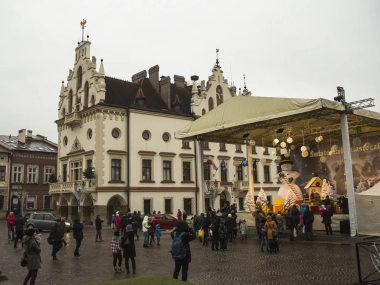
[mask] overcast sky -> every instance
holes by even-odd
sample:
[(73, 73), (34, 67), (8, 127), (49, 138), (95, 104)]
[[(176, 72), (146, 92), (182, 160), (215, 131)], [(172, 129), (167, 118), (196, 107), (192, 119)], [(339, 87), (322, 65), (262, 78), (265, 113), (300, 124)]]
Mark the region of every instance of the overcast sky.
[(88, 1), (10, 1), (0, 0), (1, 27), (0, 31), (1, 47), (0, 58), (1, 134), (18, 135), (18, 130), (24, 128), (45, 136), (50, 140), (57, 142), (57, 129), (55, 123), (62, 79), (66, 82), (69, 69), (73, 69), (75, 55), (74, 51), (81, 36), (80, 20), (87, 19), (87, 31), (92, 43), (91, 54), (104, 61), (106, 75), (127, 80), (134, 74), (158, 64), (160, 68), (160, 75), (182, 75), (190, 82), (190, 75), (199, 75), (201, 80), (207, 80), (215, 63), (215, 48), (220, 49), (219, 56), (220, 64), (229, 82), (233, 81), (237, 88), (243, 88), (243, 74), (245, 74), (247, 86), (253, 95), (272, 97), (321, 98), (333, 99), (336, 95), (336, 86), (344, 86), (348, 102), (369, 98), (374, 98), (376, 107), (368, 109), (380, 113), (380, 1), (319, 0), (313, 1), (222, 1), (179, 1), (140, 0)]

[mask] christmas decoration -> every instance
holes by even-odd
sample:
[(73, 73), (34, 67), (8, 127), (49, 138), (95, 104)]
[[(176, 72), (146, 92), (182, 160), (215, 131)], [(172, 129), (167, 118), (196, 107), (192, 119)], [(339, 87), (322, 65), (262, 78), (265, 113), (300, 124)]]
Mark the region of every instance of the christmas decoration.
[(326, 180), (327, 179), (323, 179), (323, 182), (321, 192), (321, 199), (324, 200), (326, 199), (326, 196), (329, 196), (330, 198), (329, 191), (330, 193), (329, 185)]
[(259, 203), (262, 205), (265, 205), (267, 202), (267, 195), (263, 189), (261, 188), (258, 194), (257, 201), (256, 199), (256, 204)]
[(254, 197), (251, 192), (252, 191), (248, 191), (248, 192), (245, 198), (244, 203), (244, 208), (246, 212), (253, 212), (255, 209), (255, 204)]
[(284, 203), (284, 209), (288, 209), (292, 207), (292, 206), (296, 204), (296, 199), (294, 195), (291, 191), (288, 191), (288, 193)]

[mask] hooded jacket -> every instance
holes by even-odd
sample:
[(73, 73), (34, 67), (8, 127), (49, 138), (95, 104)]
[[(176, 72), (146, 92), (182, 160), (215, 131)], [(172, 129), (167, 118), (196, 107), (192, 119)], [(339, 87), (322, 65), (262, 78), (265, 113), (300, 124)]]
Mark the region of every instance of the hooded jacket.
[(144, 216), (144, 218), (142, 224), (142, 228), (143, 232), (147, 232), (148, 231), (150, 227), (148, 223), (148, 216)]
[(41, 268), (41, 259), (40, 254), (41, 250), (37, 243), (35, 238), (32, 236), (25, 235), (22, 240), (23, 244), (23, 248), (24, 248), (27, 254), (27, 263), (26, 268), (27, 266), (28, 270), (33, 270)]

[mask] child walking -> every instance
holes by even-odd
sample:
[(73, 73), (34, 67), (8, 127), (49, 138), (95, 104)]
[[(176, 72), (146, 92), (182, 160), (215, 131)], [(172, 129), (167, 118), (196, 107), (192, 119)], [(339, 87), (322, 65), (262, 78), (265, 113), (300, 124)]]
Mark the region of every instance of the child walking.
[(240, 230), (241, 238), (242, 240), (247, 239), (247, 235), (248, 227), (244, 218), (242, 219), (241, 220), (240, 226)]
[[(111, 243), (111, 248), (113, 256), (113, 260), (114, 272), (122, 272), (121, 266), (122, 264), (122, 249), (120, 245), (120, 235), (119, 231), (115, 231)], [(116, 267), (117, 263), (118, 260), (118, 267)]]
[(161, 231), (160, 226), (159, 224), (156, 224), (156, 229), (155, 233), (157, 240), (157, 246), (160, 246), (160, 239), (162, 235)]

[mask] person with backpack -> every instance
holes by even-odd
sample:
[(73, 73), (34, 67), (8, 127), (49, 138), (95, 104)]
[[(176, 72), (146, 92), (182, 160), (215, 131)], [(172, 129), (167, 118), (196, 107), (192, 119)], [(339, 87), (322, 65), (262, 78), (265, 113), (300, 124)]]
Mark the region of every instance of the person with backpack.
[[(120, 232), (115, 230), (114, 235), (111, 241), (111, 250), (113, 257), (113, 262), (114, 272), (122, 272), (121, 266), (122, 264), (122, 249), (120, 241)], [(118, 265), (118, 267), (115, 266)]]
[(194, 231), (190, 228), (189, 228), (187, 223), (183, 221), (180, 221), (177, 226), (175, 230), (170, 234), (173, 240), (171, 252), (173, 258), (175, 262), (175, 270), (174, 268), (173, 278), (178, 279), (179, 273), (182, 267), (182, 281), (187, 281), (189, 264), (191, 261), (191, 257), (190, 242), (196, 239), (196, 235)]

